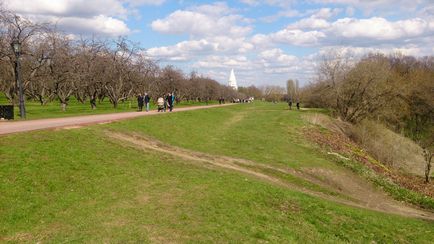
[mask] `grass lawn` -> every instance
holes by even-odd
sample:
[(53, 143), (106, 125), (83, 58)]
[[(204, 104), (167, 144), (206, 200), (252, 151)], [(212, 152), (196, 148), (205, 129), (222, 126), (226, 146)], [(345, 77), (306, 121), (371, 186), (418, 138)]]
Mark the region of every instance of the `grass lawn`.
[[(52, 118), (73, 116), (86, 115), (99, 114), (123, 112), (130, 112), (137, 111), (138, 106), (136, 100), (129, 100), (119, 104), (116, 110), (107, 98), (102, 102), (97, 104), (97, 109), (92, 110), (88, 101), (83, 104), (79, 102), (74, 98), (72, 97), (65, 112), (61, 110), (60, 102), (56, 100), (45, 105), (41, 105), (37, 102), (29, 100), (25, 101), (27, 120), (32, 119)], [(205, 105), (207, 104), (204, 102), (196, 102), (192, 101), (188, 102), (184, 101), (178, 104), (175, 104), (175, 109), (178, 107)], [(20, 120), (19, 113), (19, 107), (17, 104), (14, 108), (14, 112), (15, 120)], [(0, 105), (5, 105), (9, 104), (8, 100), (3, 96), (0, 95)], [(153, 110), (157, 108), (155, 104), (151, 103), (149, 108)], [(209, 104), (215, 104), (217, 101), (210, 101)]]
[(256, 103), (170, 114), (143, 117), (131, 120), (70, 130), (38, 131), (4, 136), (0, 137), (0, 242), (161, 242), (270, 242), (277, 243), (300, 242), (335, 243), (339, 242), (416, 243), (430, 243), (434, 238), (434, 222), (385, 214), (341, 205), (274, 185), (231, 171), (200, 167), (180, 158), (153, 151), (138, 150), (107, 136), (107, 131), (112, 131), (142, 134), (169, 144), (210, 154), (231, 156), (248, 159), (260, 163), (293, 167), (312, 166), (340, 170), (339, 166), (329, 161), (304, 140), (298, 131), (305, 125), (298, 111), (285, 111), (285, 104)]

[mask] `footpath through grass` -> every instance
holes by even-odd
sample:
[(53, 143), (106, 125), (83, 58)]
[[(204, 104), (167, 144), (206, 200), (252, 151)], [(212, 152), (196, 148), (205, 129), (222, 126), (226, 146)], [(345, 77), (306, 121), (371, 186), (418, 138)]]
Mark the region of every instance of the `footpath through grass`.
[(434, 237), (434, 222), (407, 218), (344, 206), (266, 183), (234, 172), (200, 167), (177, 158), (152, 151), (141, 151), (105, 136), (107, 130), (144, 134), (170, 144), (213, 154), (241, 157), (263, 163), (301, 167), (307, 165), (337, 169), (339, 167), (317, 154), (298, 132), (304, 123), (300, 118), (301, 112), (284, 110), (285, 104), (258, 103), (145, 117), (104, 125), (98, 125), (71, 130), (40, 131), (10, 135), (0, 137), (0, 241), (21, 242), (191, 242), (257, 242), (266, 241), (276, 243), (300, 242), (335, 243), (339, 242), (416, 243), (430, 243)]
[[(108, 113), (129, 112), (137, 111), (138, 108), (136, 99), (121, 101), (116, 109), (107, 99), (99, 103), (97, 101), (97, 108), (92, 111), (89, 101), (81, 103), (74, 98), (71, 98), (68, 104), (66, 111), (61, 110), (60, 102), (55, 100), (55, 101), (42, 105), (38, 102), (30, 100), (25, 102), (27, 120), (32, 119), (54, 118), (63, 117), (67, 117), (83, 115), (104, 114)], [(180, 107), (193, 106), (206, 105), (205, 102), (190, 101), (190, 102), (183, 101), (178, 104), (175, 104), (175, 108)], [(14, 112), (15, 120), (20, 120), (19, 113), (19, 106), (15, 105)], [(9, 104), (8, 100), (3, 96), (0, 95), (0, 105), (4, 105)], [(153, 110), (157, 109), (156, 105), (151, 102), (150, 109)], [(217, 101), (211, 101), (207, 104), (215, 104)]]

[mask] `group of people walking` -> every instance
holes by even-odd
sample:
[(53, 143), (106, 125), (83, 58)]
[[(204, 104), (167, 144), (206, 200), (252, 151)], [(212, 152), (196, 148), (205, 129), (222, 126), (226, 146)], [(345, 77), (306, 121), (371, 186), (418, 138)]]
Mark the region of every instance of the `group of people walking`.
[(149, 110), (150, 98), (148, 94), (147, 93), (143, 94), (145, 95), (139, 94), (137, 98), (138, 106), (138, 110), (142, 112), (144, 105), (147, 113)]
[[(164, 111), (165, 113), (168, 108), (170, 112), (171, 111), (173, 110), (175, 100), (175, 96), (174, 93), (169, 93), (165, 96), (159, 97), (157, 101), (158, 112)], [(144, 95), (140, 94), (139, 94), (137, 98), (138, 106), (138, 111), (142, 111), (144, 106), (145, 106), (147, 112), (149, 111), (150, 99), (149, 95), (146, 92)]]
[[(169, 93), (165, 96), (159, 97), (157, 101), (158, 112), (166, 112), (167, 108), (170, 111), (172, 111), (174, 106), (175, 98), (175, 97), (174, 93)], [(150, 97), (146, 92), (144, 95), (140, 94), (139, 93), (137, 97), (138, 107), (138, 111), (142, 111), (144, 106), (145, 108), (147, 113), (149, 111), (150, 103)]]
[(167, 109), (169, 109), (170, 113), (173, 109), (175, 100), (175, 96), (174, 93), (169, 93), (164, 97), (159, 97), (157, 100), (158, 112), (166, 112)]

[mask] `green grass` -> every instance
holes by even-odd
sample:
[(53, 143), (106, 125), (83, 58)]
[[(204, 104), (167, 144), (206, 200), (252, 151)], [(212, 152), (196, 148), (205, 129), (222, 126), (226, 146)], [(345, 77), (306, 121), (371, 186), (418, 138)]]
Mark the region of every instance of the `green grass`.
[[(82, 115), (103, 114), (107, 113), (128, 112), (137, 111), (137, 103), (135, 99), (125, 101), (120, 103), (116, 109), (112, 106), (107, 97), (103, 102), (99, 103), (97, 101), (97, 108), (92, 111), (89, 101), (82, 103), (78, 102), (75, 98), (71, 98), (65, 112), (61, 110), (60, 102), (56, 100), (45, 105), (40, 105), (40, 103), (35, 101), (29, 100), (25, 101), (26, 113), (26, 119), (38, 119), (49, 118), (66, 117)], [(189, 102), (183, 101), (178, 104), (175, 104), (175, 108), (180, 107), (206, 105), (206, 102), (199, 102), (191, 101)], [(14, 111), (15, 120), (20, 120), (19, 113), (19, 108), (16, 104)], [(9, 104), (8, 100), (3, 96), (0, 95), (0, 105)], [(153, 110), (157, 108), (155, 104), (151, 103), (149, 108)], [(217, 101), (210, 101), (209, 104), (215, 104)]]
[(213, 154), (244, 158), (262, 163), (298, 167), (321, 166), (336, 169), (335, 164), (331, 163), (320, 156), (320, 153), (305, 140), (301, 136), (301, 129), (306, 123), (298, 116), (303, 112), (285, 110), (286, 104), (253, 103), (237, 105), (222, 109), (218, 109), (195, 111), (189, 111), (173, 114), (164, 114), (164, 120), (160, 117), (149, 117), (145, 119), (137, 119), (108, 125), (104, 127), (126, 132), (134, 131), (143, 133), (177, 146)]
[(233, 172), (196, 166), (178, 158), (151, 151), (141, 151), (105, 136), (106, 129), (147, 134), (170, 144), (209, 153), (241, 157), (268, 164), (285, 165), (292, 167), (324, 167), (339, 170), (338, 166), (314, 151), (298, 132), (303, 123), (297, 111), (285, 111), (283, 104), (258, 103), (146, 117), (105, 125), (98, 125), (73, 130), (41, 131), (3, 136), (0, 141), (0, 241), (21, 242), (171, 242), (263, 242), (284, 243), (295, 242), (308, 243), (367, 242), (388, 243), (430, 243), (434, 237), (434, 222), (408, 218), (344, 206), (273, 185)]

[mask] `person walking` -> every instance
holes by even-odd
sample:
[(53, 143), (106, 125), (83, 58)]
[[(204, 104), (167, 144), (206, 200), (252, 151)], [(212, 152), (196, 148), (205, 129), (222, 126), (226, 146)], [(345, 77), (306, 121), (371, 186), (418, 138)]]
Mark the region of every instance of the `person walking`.
[(165, 113), (168, 105), (167, 100), (167, 95), (166, 97), (164, 93), (163, 95), (164, 105), (164, 110), (163, 110)]
[(137, 98), (138, 106), (138, 111), (142, 111), (144, 103), (143, 97), (140, 93)]
[(288, 104), (289, 106), (289, 110), (292, 110), (292, 100), (289, 100)]
[(146, 111), (147, 113), (149, 110), (150, 102), (150, 98), (148, 94), (146, 93), (145, 92), (144, 100)]
[(175, 101), (175, 92), (172, 92), (171, 97), (172, 100), (171, 111), (173, 110), (176, 99)]
[(163, 97), (159, 97), (157, 100), (158, 112), (164, 111), (165, 103), (164, 99)]
[(171, 113), (172, 109), (173, 102), (171, 93), (168, 93), (166, 99), (168, 108)]
[(297, 102), (296, 104), (297, 110), (300, 110), (300, 102)]

